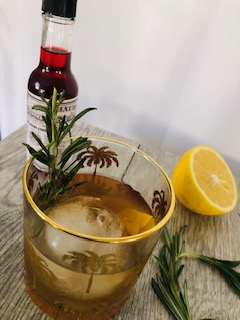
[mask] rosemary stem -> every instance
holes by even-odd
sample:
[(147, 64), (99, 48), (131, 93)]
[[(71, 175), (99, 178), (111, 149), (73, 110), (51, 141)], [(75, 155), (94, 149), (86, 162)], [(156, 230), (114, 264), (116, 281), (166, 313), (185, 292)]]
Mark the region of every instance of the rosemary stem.
[(199, 258), (200, 255), (194, 252), (182, 252), (179, 256), (179, 258), (186, 257)]
[(51, 128), (51, 140), (52, 147), (51, 145), (50, 150), (53, 156), (52, 165), (53, 165), (51, 169), (50, 167), (49, 173), (49, 177), (50, 181), (53, 179), (55, 170), (56, 170), (57, 151), (58, 146), (56, 145), (55, 136), (56, 138), (55, 129), (57, 118), (57, 112), (56, 108), (57, 98), (57, 92), (56, 88), (54, 88), (52, 98), (52, 105), (51, 107), (52, 111)]

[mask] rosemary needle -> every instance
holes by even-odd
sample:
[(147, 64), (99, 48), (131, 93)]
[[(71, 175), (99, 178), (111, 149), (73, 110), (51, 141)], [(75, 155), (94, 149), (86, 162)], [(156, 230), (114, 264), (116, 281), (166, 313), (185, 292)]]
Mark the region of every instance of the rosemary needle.
[[(184, 269), (184, 265), (179, 262), (184, 257), (195, 258), (208, 264), (217, 269), (227, 282), (237, 294), (240, 298), (240, 273), (233, 269), (240, 265), (240, 261), (236, 261), (222, 260), (192, 252), (184, 252), (184, 241), (183, 237), (186, 227), (185, 225), (181, 230), (171, 237), (166, 227), (163, 229), (163, 240), (164, 244), (157, 258), (156, 256), (160, 272), (156, 275), (156, 279), (152, 278), (152, 286), (155, 292), (169, 313), (177, 320), (191, 320), (190, 310), (187, 293), (187, 283), (185, 279), (182, 288), (179, 281), (179, 277)], [(212, 320), (209, 317), (208, 320)]]

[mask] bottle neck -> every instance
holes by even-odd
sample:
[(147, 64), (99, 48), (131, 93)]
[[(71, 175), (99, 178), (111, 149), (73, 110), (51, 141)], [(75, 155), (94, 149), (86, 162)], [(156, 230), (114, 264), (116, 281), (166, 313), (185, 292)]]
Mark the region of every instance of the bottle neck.
[[(74, 20), (69, 18), (64, 18), (55, 16), (45, 13), (42, 14), (43, 19), (42, 30), (41, 53), (40, 59), (42, 64), (53, 67), (60, 68), (66, 67), (65, 63), (63, 63), (64, 58), (60, 58), (60, 57), (69, 56), (69, 60), (71, 55), (72, 50), (73, 38), (73, 34)], [(59, 57), (59, 60), (55, 58)]]

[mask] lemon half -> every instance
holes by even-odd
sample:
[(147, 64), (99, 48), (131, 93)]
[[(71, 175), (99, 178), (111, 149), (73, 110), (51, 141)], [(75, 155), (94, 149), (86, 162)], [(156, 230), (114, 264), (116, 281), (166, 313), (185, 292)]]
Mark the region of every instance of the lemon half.
[(184, 154), (177, 163), (174, 169), (172, 177), (172, 181), (176, 196), (181, 203), (190, 210), (200, 214), (209, 215), (215, 215), (227, 213), (233, 210), (236, 206), (238, 200), (238, 196), (236, 183), (232, 173), (228, 165), (222, 156), (215, 150), (209, 146), (199, 145), (191, 149)]

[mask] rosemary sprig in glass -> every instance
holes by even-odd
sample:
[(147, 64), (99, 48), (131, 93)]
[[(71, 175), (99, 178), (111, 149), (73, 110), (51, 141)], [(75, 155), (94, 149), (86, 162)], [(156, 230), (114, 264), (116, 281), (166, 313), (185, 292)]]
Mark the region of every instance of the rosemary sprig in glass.
[[(73, 141), (71, 139), (69, 144), (60, 155), (60, 147), (66, 137), (71, 135), (71, 130), (76, 122), (79, 119), (88, 112), (96, 108), (89, 108), (85, 109), (75, 116), (73, 120), (68, 124), (65, 116), (59, 118), (58, 111), (60, 106), (64, 100), (64, 92), (58, 94), (56, 89), (54, 88), (52, 97), (48, 100), (42, 98), (46, 106), (38, 105), (33, 106), (33, 109), (43, 112), (43, 120), (45, 124), (48, 140), (48, 142), (46, 146), (37, 135), (32, 132), (33, 137), (39, 146), (40, 150), (36, 150), (29, 145), (25, 143), (22, 144), (26, 146), (30, 154), (38, 161), (47, 166), (48, 178), (47, 182), (43, 185), (39, 185), (37, 196), (35, 200), (36, 204), (43, 210), (44, 210), (56, 201), (57, 197), (69, 189), (68, 185), (79, 170), (83, 166), (83, 162), (82, 158), (85, 153), (81, 151), (81, 156), (71, 160), (72, 156), (80, 151), (85, 150), (91, 145), (91, 141), (87, 138), (83, 137), (79, 137)], [(71, 188), (78, 186), (74, 185)]]
[(218, 270), (228, 283), (235, 291), (240, 298), (240, 273), (233, 269), (240, 265), (240, 261), (234, 261), (222, 260), (196, 253), (190, 252), (184, 252), (184, 241), (183, 237), (186, 227), (185, 225), (181, 230), (171, 237), (166, 227), (163, 231), (163, 238), (164, 244), (160, 252), (158, 257), (156, 257), (159, 267), (160, 273), (156, 275), (156, 279), (152, 278), (152, 286), (155, 292), (165, 307), (175, 320), (190, 320), (191, 318), (190, 310), (187, 292), (187, 283), (185, 279), (182, 287), (180, 283), (179, 278), (184, 268), (184, 264), (180, 264), (183, 257), (188, 257), (195, 258), (208, 264)]

